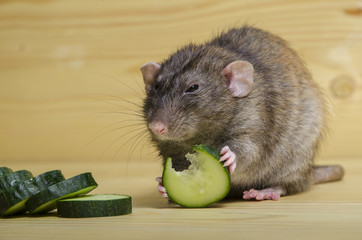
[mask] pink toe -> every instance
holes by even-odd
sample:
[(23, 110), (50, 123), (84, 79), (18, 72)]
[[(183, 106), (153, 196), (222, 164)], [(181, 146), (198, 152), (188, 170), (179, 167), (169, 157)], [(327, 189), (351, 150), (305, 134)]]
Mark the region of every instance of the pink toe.
[(256, 200), (264, 200), (266, 196), (262, 193), (260, 193), (256, 194), (256, 198), (255, 196)]
[(229, 166), (229, 170), (230, 174), (233, 174), (235, 170), (236, 166), (235, 162)]
[(225, 161), (224, 166), (228, 166), (232, 164), (233, 162), (234, 164), (235, 156), (234, 155), (230, 155), (230, 156), (226, 162)]
[(160, 192), (166, 192), (165, 186), (164, 188), (162, 185), (158, 185), (158, 187), (157, 187)]
[(273, 192), (271, 195), (272, 200), (278, 200), (280, 196), (279, 195), (279, 194)]
[(226, 146), (222, 148), (220, 154), (223, 155), (231, 150), (230, 149), (228, 146)]
[(250, 199), (250, 196), (248, 192), (245, 193), (244, 191), (243, 198), (243, 199), (248, 200)]
[(231, 157), (231, 153), (229, 152), (226, 153), (222, 156), (220, 157), (219, 162), (225, 161), (226, 160), (230, 158)]

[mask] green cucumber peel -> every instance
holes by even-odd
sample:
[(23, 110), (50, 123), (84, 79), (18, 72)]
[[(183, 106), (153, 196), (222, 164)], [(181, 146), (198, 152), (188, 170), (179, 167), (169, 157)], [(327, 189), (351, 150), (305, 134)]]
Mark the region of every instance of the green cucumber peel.
[(91, 172), (87, 172), (73, 177), (57, 183), (47, 188), (33, 196), (25, 203), (27, 209), (29, 210), (30, 214), (37, 214), (50, 211), (56, 208), (56, 202), (61, 199), (74, 197), (85, 194), (95, 189), (98, 185), (92, 176)]
[(57, 201), (58, 216), (62, 217), (71, 218), (100, 217), (124, 215), (132, 213), (132, 204), (131, 197), (127, 195), (119, 194), (97, 194), (95, 195), (88, 195), (72, 198), (65, 199)]
[(6, 175), (13, 172), (13, 170), (7, 167), (0, 167), (0, 177), (4, 175)]
[(14, 172), (10, 172), (7, 174), (5, 174), (0, 177), (0, 191), (3, 191), (8, 189), (20, 183), (30, 179), (33, 178), (33, 174), (30, 172), (26, 170), (19, 170)]
[(62, 174), (60, 170), (52, 170), (54, 171), (49, 171), (39, 175), (35, 177), (19, 183), (12, 187), (7, 189), (0, 193), (0, 214), (3, 216), (8, 216), (16, 214), (25, 212), (26, 208), (25, 204), (28, 199), (32, 196), (38, 193), (44, 189), (60, 181), (64, 180), (64, 176)]
[(167, 158), (165, 163), (162, 180), (165, 188), (170, 199), (176, 203), (184, 207), (206, 207), (225, 198), (229, 192), (231, 187), (230, 176), (228, 169), (224, 167), (222, 163), (219, 162), (220, 155), (217, 150), (211, 147), (203, 145), (198, 145), (191, 148), (196, 152), (192, 154), (188, 153), (185, 157), (190, 161), (191, 164), (188, 169), (179, 172), (172, 168), (172, 158)]

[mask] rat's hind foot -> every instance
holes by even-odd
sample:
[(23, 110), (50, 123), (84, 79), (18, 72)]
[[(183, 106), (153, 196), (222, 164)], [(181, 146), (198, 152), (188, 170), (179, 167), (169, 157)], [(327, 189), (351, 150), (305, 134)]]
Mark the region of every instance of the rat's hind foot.
[(162, 183), (162, 177), (157, 177), (155, 180), (159, 183), (157, 189), (158, 187), (158, 190), (162, 197), (167, 198), (168, 198), (168, 196), (165, 188)]
[(277, 200), (279, 199), (281, 195), (285, 194), (285, 192), (283, 188), (279, 187), (274, 187), (276, 188), (268, 188), (260, 190), (251, 189), (248, 191), (244, 191), (243, 194), (243, 199), (248, 200), (253, 200), (251, 199), (260, 200)]
[(219, 161), (220, 162), (226, 161), (225, 162), (223, 166), (225, 167), (228, 166), (230, 174), (234, 174), (233, 173), (236, 167), (235, 157), (236, 158), (235, 154), (232, 152), (228, 146), (226, 146), (222, 148), (220, 154), (222, 155)]

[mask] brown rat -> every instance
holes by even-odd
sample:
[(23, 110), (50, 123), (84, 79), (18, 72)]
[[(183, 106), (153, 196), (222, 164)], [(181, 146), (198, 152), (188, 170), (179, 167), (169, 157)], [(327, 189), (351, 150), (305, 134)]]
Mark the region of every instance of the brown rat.
[[(221, 159), (230, 170), (232, 187), (230, 193), (230, 197), (242, 197), (246, 199), (277, 199), (282, 195), (293, 194), (307, 189), (314, 183), (338, 180), (343, 177), (343, 170), (340, 166), (314, 167), (314, 159), (326, 126), (326, 109), (322, 93), (296, 52), (291, 49), (286, 41), (265, 31), (247, 26), (235, 28), (221, 34), (207, 43), (198, 45), (191, 44), (178, 50), (161, 64), (150, 62), (141, 67), (146, 88), (147, 97), (144, 101), (144, 115), (154, 143), (164, 160), (168, 157), (172, 157), (175, 170), (185, 170), (189, 164), (184, 155), (190, 151), (192, 145), (201, 144), (209, 145), (221, 150)], [(160, 182), (159, 189), (166, 196), (165, 190)]]

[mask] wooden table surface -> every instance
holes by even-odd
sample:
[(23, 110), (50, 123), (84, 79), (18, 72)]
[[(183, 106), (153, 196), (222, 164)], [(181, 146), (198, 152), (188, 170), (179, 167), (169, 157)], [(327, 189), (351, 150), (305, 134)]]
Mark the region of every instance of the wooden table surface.
[[(100, 186), (93, 193), (123, 193), (133, 196), (133, 211), (131, 215), (104, 218), (72, 219), (58, 218), (54, 212), (40, 217), (19, 216), (0, 220), (0, 240), (79, 239), (304, 239), (362, 239), (362, 70), (362, 6), (360, 0), (219, 0), (137, 0), (0, 0), (0, 165), (18, 169), (28, 169), (35, 175), (53, 169), (61, 169), (67, 178), (90, 170)], [(344, 181), (315, 186), (307, 192), (273, 201), (256, 202), (246, 201), (223, 202), (206, 209), (184, 209), (169, 203), (158, 195), (154, 178), (161, 175), (161, 168), (154, 150), (147, 140), (146, 127), (140, 115), (140, 106), (144, 95), (142, 78), (138, 67), (149, 61), (161, 61), (179, 47), (190, 42), (202, 43), (229, 26), (238, 26), (248, 23), (272, 32), (288, 40), (306, 62), (315, 79), (323, 87), (330, 104), (331, 132), (321, 150), (320, 163), (340, 163), (346, 168), (346, 176)]]
[[(346, 171), (346, 175), (343, 181), (313, 186), (309, 191), (291, 196), (283, 197), (278, 201), (224, 201), (203, 209), (185, 209), (171, 203), (159, 196), (154, 178), (160, 175), (161, 171), (160, 165), (156, 162), (152, 163), (134, 162), (130, 163), (96, 164), (81, 165), (77, 164), (65, 164), (57, 166), (67, 178), (85, 171), (91, 171), (99, 185), (92, 193), (120, 193), (132, 195), (133, 201), (133, 213), (129, 215), (109, 217), (72, 219), (57, 217), (55, 211), (44, 215), (33, 217), (26, 215), (0, 219), (0, 240), (77, 239), (329, 239), (362, 239), (362, 173), (362, 161), (358, 159), (343, 159), (343, 165)], [(36, 174), (56, 168), (53, 164), (34, 165), (26, 162), (16, 165), (12, 165), (13, 169), (28, 169)], [(338, 159), (331, 161), (322, 161), (321, 164), (336, 163)]]

